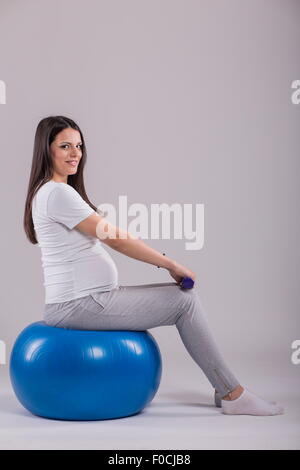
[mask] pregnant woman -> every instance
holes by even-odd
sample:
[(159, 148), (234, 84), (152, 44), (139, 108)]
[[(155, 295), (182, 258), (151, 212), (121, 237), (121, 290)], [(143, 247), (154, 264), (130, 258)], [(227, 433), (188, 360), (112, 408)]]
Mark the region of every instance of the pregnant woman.
[[(89, 200), (85, 190), (83, 172), (87, 157), (84, 137), (79, 127), (73, 120), (63, 116), (51, 116), (40, 120), (36, 130), (32, 163), (24, 214), (24, 229), (30, 242), (40, 246), (44, 273), (45, 301), (44, 321), (50, 326), (74, 329), (99, 330), (145, 330), (164, 325), (175, 325), (186, 349), (204, 373), (215, 390), (215, 403), (224, 414), (271, 415), (283, 414), (283, 407), (274, 402), (267, 401), (242, 386), (224, 360), (210, 329), (207, 318), (198, 295), (195, 289), (183, 290), (179, 284), (183, 277), (197, 278), (194, 272), (148, 246), (141, 240), (111, 224)], [(117, 266), (104, 245), (132, 258), (166, 269), (175, 282), (134, 286), (119, 286)]]

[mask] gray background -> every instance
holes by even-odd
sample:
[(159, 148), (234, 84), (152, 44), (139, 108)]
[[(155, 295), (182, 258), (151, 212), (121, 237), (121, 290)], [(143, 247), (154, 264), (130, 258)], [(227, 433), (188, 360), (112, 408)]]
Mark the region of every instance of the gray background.
[[(268, 393), (287, 380), (298, 380), (300, 367), (291, 363), (291, 342), (300, 337), (299, 248), (300, 231), (299, 148), (300, 141), (299, 122), (300, 105), (291, 104), (292, 82), (300, 77), (299, 53), (300, 35), (300, 1), (126, 0), (122, 1), (36, 0), (0, 0), (0, 77), (7, 85), (7, 103), (0, 106), (1, 155), (1, 300), (0, 339), (6, 341), (8, 358), (16, 335), (28, 324), (41, 319), (44, 301), (43, 275), (39, 247), (28, 242), (22, 227), (24, 207), (32, 156), (34, 132), (40, 119), (49, 115), (63, 114), (75, 120), (84, 132), (88, 153), (85, 180), (88, 196), (97, 205), (108, 202), (118, 206), (118, 195), (127, 195), (129, 205), (136, 202), (146, 204), (149, 210), (152, 203), (205, 203), (205, 244), (201, 251), (185, 251), (185, 240), (144, 240), (150, 245), (197, 272), (197, 289), (208, 314), (212, 329), (225, 356), (242, 383), (251, 387), (250, 371), (263, 379)], [(176, 387), (184, 383), (188, 386), (197, 375), (197, 388), (211, 392), (211, 386), (183, 347), (175, 327), (163, 327), (150, 330), (159, 343), (164, 362), (162, 386)], [(119, 283), (126, 285), (170, 281), (169, 272), (127, 257), (107, 248), (119, 267)], [(8, 366), (1, 365), (0, 373), (7, 378)]]

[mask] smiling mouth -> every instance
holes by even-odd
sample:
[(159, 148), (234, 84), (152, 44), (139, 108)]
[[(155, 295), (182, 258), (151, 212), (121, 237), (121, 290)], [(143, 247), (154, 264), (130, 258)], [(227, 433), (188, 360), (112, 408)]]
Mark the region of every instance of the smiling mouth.
[(76, 161), (67, 161), (65, 162), (74, 167), (77, 166), (78, 162)]

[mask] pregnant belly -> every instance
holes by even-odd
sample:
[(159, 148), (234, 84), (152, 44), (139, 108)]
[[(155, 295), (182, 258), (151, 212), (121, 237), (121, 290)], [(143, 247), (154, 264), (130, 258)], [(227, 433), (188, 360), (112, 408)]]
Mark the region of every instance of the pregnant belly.
[(103, 250), (93, 253), (93, 255), (85, 259), (81, 259), (77, 264), (75, 270), (76, 275), (75, 275), (77, 287), (81, 290), (102, 287), (106, 287), (110, 289), (118, 284), (118, 272), (117, 267), (111, 256), (106, 251)]

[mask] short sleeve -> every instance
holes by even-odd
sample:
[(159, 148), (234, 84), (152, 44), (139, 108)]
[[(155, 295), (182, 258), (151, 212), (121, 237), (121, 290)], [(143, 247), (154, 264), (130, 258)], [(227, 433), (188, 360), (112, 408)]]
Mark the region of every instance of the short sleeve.
[(57, 187), (52, 190), (48, 198), (47, 209), (47, 215), (53, 220), (63, 224), (70, 229), (74, 228), (79, 223), (93, 213), (96, 213), (93, 208), (89, 206), (72, 186), (61, 182)]

